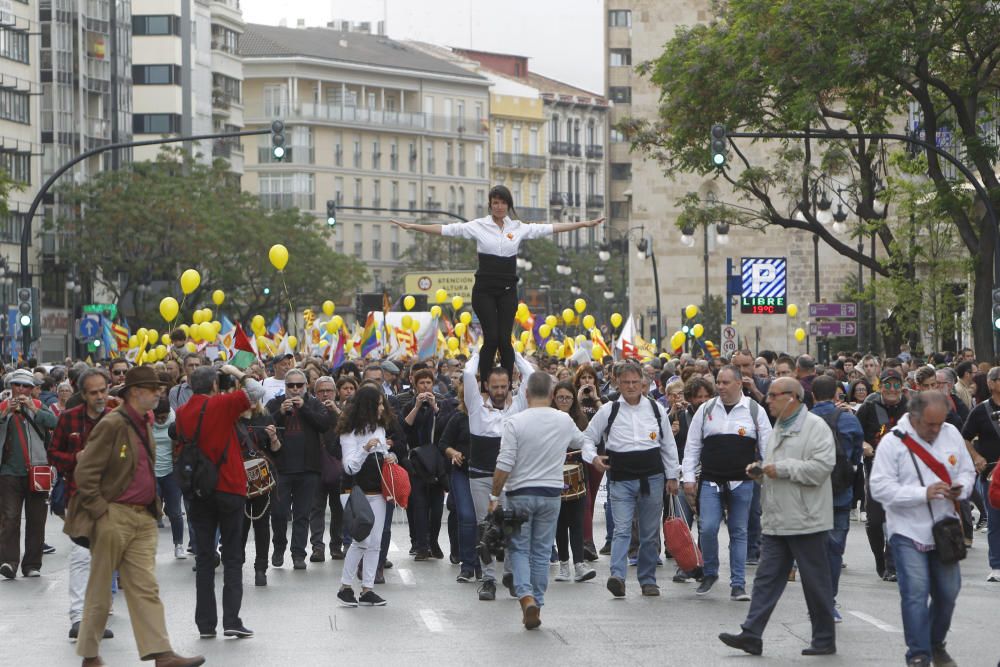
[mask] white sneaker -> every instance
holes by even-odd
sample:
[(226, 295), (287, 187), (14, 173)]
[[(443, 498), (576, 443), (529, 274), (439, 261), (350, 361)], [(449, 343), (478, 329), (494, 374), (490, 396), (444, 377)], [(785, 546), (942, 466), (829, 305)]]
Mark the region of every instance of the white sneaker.
[(856, 508), (851, 510), (850, 515), (850, 521), (857, 522), (860, 520), (860, 510)]
[(1000, 582), (1000, 570), (992, 570), (990, 574), (985, 581), (989, 582)]
[(571, 577), (569, 563), (568, 561), (561, 561), (559, 564), (559, 571), (553, 580), (561, 582), (570, 581)]
[(575, 572), (574, 581), (578, 583), (590, 580), (596, 577), (596, 571), (585, 562), (581, 562), (574, 565)]
[(40, 571), (35, 569), (29, 569), (24, 573), (24, 577), (29, 578), (35, 578), (40, 577)]
[(187, 557), (186, 550), (184, 546), (180, 544), (174, 544), (174, 551), (175, 559), (186, 559)]

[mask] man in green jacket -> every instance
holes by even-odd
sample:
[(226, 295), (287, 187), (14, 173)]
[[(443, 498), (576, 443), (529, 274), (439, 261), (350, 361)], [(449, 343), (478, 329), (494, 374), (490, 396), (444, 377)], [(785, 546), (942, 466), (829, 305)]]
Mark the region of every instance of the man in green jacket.
[[(41, 490), (35, 489), (29, 474), (31, 466), (48, 466), (45, 436), (56, 424), (56, 416), (31, 396), (37, 382), (30, 370), (18, 369), (6, 377), (11, 390), (11, 397), (0, 404), (0, 446), (2, 453), (0, 460), (0, 575), (8, 579), (14, 579), (19, 563), (24, 577), (40, 577), (47, 508), (48, 489)], [(20, 535), (22, 508), (25, 516), (24, 553), (21, 559)]]
[(832, 433), (824, 420), (808, 411), (803, 404), (805, 390), (795, 378), (777, 378), (767, 392), (768, 408), (777, 421), (768, 440), (764, 461), (747, 466), (747, 475), (761, 479), (762, 527), (761, 557), (754, 581), (751, 606), (739, 634), (721, 633), (718, 638), (726, 644), (754, 655), (762, 654), (762, 635), (769, 618), (784, 590), (793, 563), (798, 563), (803, 590), (812, 625), (811, 644), (802, 650), (803, 655), (825, 655), (836, 653), (832, 579), (827, 556), (828, 532), (833, 528), (833, 501), (831, 475), (836, 459), (836, 447)]

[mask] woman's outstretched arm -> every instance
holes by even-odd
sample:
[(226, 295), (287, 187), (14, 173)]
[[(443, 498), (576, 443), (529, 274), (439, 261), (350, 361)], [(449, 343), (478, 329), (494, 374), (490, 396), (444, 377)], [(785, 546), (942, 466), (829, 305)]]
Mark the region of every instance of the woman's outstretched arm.
[(599, 218), (594, 220), (573, 222), (562, 222), (552, 223), (552, 227), (553, 233), (558, 233), (570, 231), (580, 228), (597, 226), (604, 222), (605, 218)]
[(394, 219), (390, 219), (390, 222), (404, 229), (438, 235), (442, 235), (442, 229), (443, 225), (439, 224), (421, 224), (398, 221)]

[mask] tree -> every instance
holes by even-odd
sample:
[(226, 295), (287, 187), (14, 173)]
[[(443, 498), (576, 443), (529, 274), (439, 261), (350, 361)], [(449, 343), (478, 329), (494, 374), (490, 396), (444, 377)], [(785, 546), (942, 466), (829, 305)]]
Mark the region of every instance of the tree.
[[(185, 269), (197, 268), (202, 276), (201, 287), (185, 299), (185, 313), (211, 303), (209, 296), (216, 288), (226, 292), (225, 312), (242, 320), (260, 312), (271, 313), (316, 306), (327, 299), (345, 299), (368, 277), (365, 267), (355, 259), (335, 252), (328, 245), (329, 230), (311, 216), (294, 209), (265, 210), (257, 198), (234, 187), (223, 160), (209, 166), (194, 162), (178, 150), (163, 150), (155, 161), (135, 163), (125, 170), (102, 172), (84, 183), (63, 188), (63, 201), (76, 208), (78, 215), (46, 222), (45, 228), (73, 241), (60, 244), (60, 262), (78, 267), (118, 301), (141, 304), (136, 298), (139, 284), (161, 285), (163, 290), (146, 301), (148, 309), (130, 314), (145, 322), (156, 322), (159, 299), (168, 295), (180, 297), (177, 279)], [(282, 242), (289, 250), (290, 260), (280, 275), (267, 260), (270, 246)]]
[[(996, 207), (1000, 202), (994, 109), (1000, 59), (1000, 5), (969, 0), (915, 0), (903, 3), (886, 0), (735, 0), (714, 4), (715, 18), (708, 24), (679, 30), (659, 58), (638, 67), (662, 92), (658, 119), (628, 119), (620, 125), (637, 149), (658, 160), (666, 172), (710, 173), (708, 132), (714, 123), (725, 123), (730, 130), (764, 132), (818, 129), (862, 134), (893, 131), (902, 117), (913, 116), (916, 135), (947, 144), (982, 181)], [(772, 225), (814, 233), (840, 253), (885, 277), (914, 275), (905, 258), (892, 251), (900, 224), (889, 219), (888, 158), (898, 146), (865, 139), (779, 141), (765, 166), (753, 161), (734, 143), (735, 159), (718, 174), (759, 211), (734, 215), (736, 224), (760, 228)], [(976, 350), (992, 352), (991, 302), (993, 254), (998, 232), (979, 202), (973, 204), (960, 188), (963, 181), (933, 151), (926, 151), (926, 169), (939, 205), (974, 263), (973, 324)], [(860, 218), (851, 236), (876, 235), (888, 257), (872, 260), (821, 223), (806, 203), (816, 193), (816, 181), (824, 182)], [(785, 202), (802, 202), (794, 215)], [(843, 180), (843, 186), (823, 178)]]
[(12, 191), (23, 190), (24, 184), (20, 182), (14, 181), (4, 169), (0, 168), (0, 215), (5, 215), (9, 212), (8, 203), (8, 199)]

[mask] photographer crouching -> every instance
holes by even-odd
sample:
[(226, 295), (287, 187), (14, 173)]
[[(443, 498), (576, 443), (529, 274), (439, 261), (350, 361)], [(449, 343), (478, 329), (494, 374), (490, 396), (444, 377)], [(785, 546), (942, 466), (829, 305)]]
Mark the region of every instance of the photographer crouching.
[(501, 490), (506, 486), (507, 508), (521, 525), (510, 532), (507, 557), (511, 560), (515, 592), (520, 602), (525, 629), (535, 629), (541, 624), (540, 612), (548, 582), (549, 560), (556, 530), (563, 488), (563, 466), (567, 449), (582, 449), (583, 435), (567, 414), (551, 407), (553, 381), (547, 373), (533, 373), (526, 382), (527, 409), (507, 419), (504, 424), (500, 450), (493, 479), (489, 510), (491, 514), (496, 510)]

